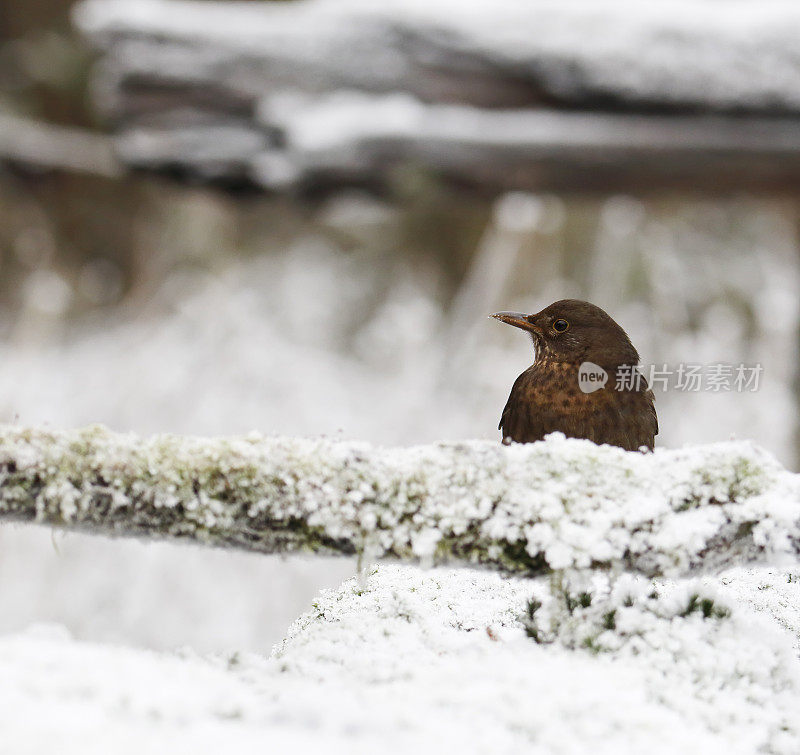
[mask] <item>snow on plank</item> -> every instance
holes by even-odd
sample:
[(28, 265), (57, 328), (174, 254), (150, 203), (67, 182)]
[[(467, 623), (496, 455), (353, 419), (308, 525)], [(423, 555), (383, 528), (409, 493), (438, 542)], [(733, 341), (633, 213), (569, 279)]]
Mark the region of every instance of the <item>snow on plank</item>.
[[(518, 2), (432, 3), (404, 0), (382, 5), (354, 0), (307, 0), (290, 3), (238, 4), (184, 0), (83, 0), (74, 16), (79, 28), (101, 53), (95, 100), (116, 126), (120, 158), (129, 166), (229, 185), (247, 185), (274, 192), (354, 185), (391, 186), (397, 167), (413, 166), (493, 194), (508, 190), (646, 191), (668, 187), (720, 192), (736, 188), (793, 189), (800, 174), (800, 148), (796, 125), (800, 109), (800, 67), (795, 51), (800, 9), (779, 0), (754, 5), (736, 0), (702, 6), (682, 0), (662, 7), (609, 0), (599, 3)], [(310, 99), (300, 121), (273, 117), (276, 100), (299, 93)], [(335, 149), (314, 149), (306, 140), (308, 124), (339, 139)], [(395, 128), (398, 115), (413, 118), (411, 128)]]

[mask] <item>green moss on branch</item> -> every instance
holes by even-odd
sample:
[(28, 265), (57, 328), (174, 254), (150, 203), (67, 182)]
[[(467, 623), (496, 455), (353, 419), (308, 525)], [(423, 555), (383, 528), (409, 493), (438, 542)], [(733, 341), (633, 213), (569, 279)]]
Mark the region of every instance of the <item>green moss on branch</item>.
[(746, 443), (733, 443), (643, 455), (555, 436), (542, 443), (508, 447), (488, 442), (462, 442), (401, 449), (380, 449), (367, 444), (314, 439), (247, 437), (211, 439), (158, 436), (144, 439), (93, 427), (63, 432), (13, 427), (0, 428), (0, 517), (107, 534), (179, 539), (270, 553), (301, 552), (352, 555), (429, 563), (464, 563), (529, 574), (568, 569), (627, 567), (654, 576), (799, 551), (800, 482), (762, 451)]

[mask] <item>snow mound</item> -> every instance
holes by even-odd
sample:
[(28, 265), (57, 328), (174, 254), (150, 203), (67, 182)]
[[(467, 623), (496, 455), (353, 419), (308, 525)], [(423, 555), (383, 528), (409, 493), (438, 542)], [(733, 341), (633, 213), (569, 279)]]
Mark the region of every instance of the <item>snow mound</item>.
[[(435, 751), (446, 745), (464, 753), (629, 753), (722, 752), (745, 755), (755, 752), (797, 753), (800, 741), (795, 721), (800, 698), (800, 665), (794, 648), (800, 623), (786, 606), (800, 604), (800, 579), (790, 571), (738, 570), (725, 573), (721, 580), (650, 580), (639, 577), (625, 587), (639, 597), (621, 613), (627, 601), (620, 591), (619, 614), (601, 649), (558, 640), (538, 644), (528, 633), (527, 607), (532, 597), (550, 594), (549, 578), (505, 578), (493, 572), (383, 565), (320, 595), (310, 611), (296, 621), (269, 659), (256, 656), (201, 657), (194, 653), (160, 654), (73, 642), (61, 632), (43, 628), (0, 640), (0, 722), (7, 751), (35, 753), (140, 752), (263, 752), (265, 748), (319, 748), (336, 753)], [(676, 610), (694, 594), (713, 595), (727, 611), (716, 613)], [(656, 591), (663, 596), (662, 614), (643, 609), (640, 601)]]
[[(534, 642), (526, 614), (532, 600), (554, 601), (548, 580), (509, 579), (477, 572), (436, 570), (426, 573), (406, 567), (383, 566), (372, 571), (364, 585), (356, 579), (322, 595), (311, 611), (299, 619), (273, 654), (287, 674), (301, 674), (315, 680), (342, 678), (376, 689), (387, 704), (407, 694), (443, 727), (449, 720), (472, 731), (470, 751), (491, 750), (491, 741), (541, 752), (582, 752), (589, 742), (600, 752), (680, 751), (795, 752), (800, 744), (793, 719), (800, 697), (800, 663), (793, 648), (798, 626), (790, 634), (753, 610), (753, 575), (773, 574), (773, 600), (796, 601), (800, 595), (797, 577), (789, 573), (732, 572), (721, 582), (709, 578), (674, 581), (630, 576), (619, 579), (600, 612), (613, 603), (616, 617), (592, 643), (575, 646), (563, 636), (551, 643)], [(596, 629), (590, 608), (573, 607), (569, 636)]]

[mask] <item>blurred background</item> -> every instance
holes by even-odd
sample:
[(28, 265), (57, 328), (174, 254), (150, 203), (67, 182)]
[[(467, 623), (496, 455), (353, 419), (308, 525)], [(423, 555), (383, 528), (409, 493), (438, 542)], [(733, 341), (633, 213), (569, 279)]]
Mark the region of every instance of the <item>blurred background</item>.
[[(496, 309), (536, 310), (561, 297), (589, 298), (626, 327), (646, 364), (762, 364), (757, 392), (659, 392), (660, 446), (750, 437), (797, 470), (800, 141), (800, 9), (785, 1), (678, 0), (653, 6), (621, 0), (559, 3), (540, 0), (392, 0), (379, 4), (345, 0), (221, 1), (159, 0), (29, 0), (0, 6), (0, 421), (67, 427), (99, 422), (124, 432), (322, 434), (398, 445), (468, 437), (498, 439), (497, 424), (509, 387), (533, 356), (525, 336), (486, 318)], [(336, 584), (354, 571), (351, 563), (274, 559), (4, 527), (0, 533), (0, 630), (11, 631), (35, 621), (61, 621), (79, 638), (161, 647), (268, 649), (321, 586)]]

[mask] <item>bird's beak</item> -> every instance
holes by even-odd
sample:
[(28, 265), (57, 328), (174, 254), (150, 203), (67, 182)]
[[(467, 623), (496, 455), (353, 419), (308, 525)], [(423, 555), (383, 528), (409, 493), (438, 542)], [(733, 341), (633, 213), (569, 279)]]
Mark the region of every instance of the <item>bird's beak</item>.
[(542, 335), (541, 328), (530, 321), (530, 316), (523, 313), (511, 312), (500, 312), (489, 315), (507, 324), (508, 324), (536, 334)]

